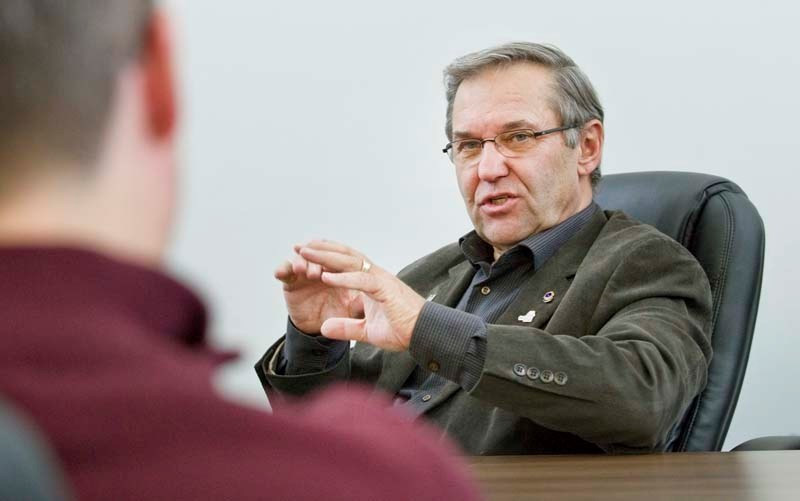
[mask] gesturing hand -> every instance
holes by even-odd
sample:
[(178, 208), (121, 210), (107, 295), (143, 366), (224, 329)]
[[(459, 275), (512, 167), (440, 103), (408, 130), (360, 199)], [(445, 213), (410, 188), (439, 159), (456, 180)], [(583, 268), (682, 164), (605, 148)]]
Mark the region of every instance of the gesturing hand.
[(362, 315), (361, 303), (358, 292), (346, 289), (332, 287), (322, 282), (320, 278), (322, 271), (320, 264), (309, 262), (299, 254), (300, 246), (294, 248), (296, 254), (291, 262), (287, 261), (275, 270), (274, 276), (283, 283), (284, 296), (288, 312), (292, 322), (300, 331), (310, 334), (320, 333), (322, 324), (329, 318), (348, 317), (358, 317)]
[(327, 338), (365, 342), (389, 351), (402, 351), (408, 349), (415, 324), (425, 300), (395, 276), (375, 265), (365, 265), (368, 261), (365, 256), (341, 244), (325, 241), (313, 241), (299, 248), (299, 255), (307, 261), (309, 265), (319, 266), (321, 271), (320, 277), (322, 284), (335, 289), (338, 293), (359, 293), (352, 304), (351, 313), (363, 312), (363, 318), (354, 318), (359, 315), (347, 314), (327, 318), (322, 324), (321, 333)]

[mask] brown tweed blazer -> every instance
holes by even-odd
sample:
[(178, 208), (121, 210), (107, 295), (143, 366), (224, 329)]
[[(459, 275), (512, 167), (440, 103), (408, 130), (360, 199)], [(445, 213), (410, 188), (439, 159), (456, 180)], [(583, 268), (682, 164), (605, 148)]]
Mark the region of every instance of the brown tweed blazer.
[[(451, 382), (434, 399), (424, 416), (439, 427), (469, 454), (510, 454), (659, 451), (667, 448), (671, 433), (694, 396), (705, 386), (710, 357), (711, 294), (706, 274), (690, 253), (674, 240), (619, 212), (598, 211), (589, 223), (573, 237), (526, 283), (505, 313), (488, 328), (487, 355), (480, 380), (470, 392)], [(336, 380), (363, 381), (391, 394), (398, 392), (417, 364), (427, 366), (428, 360), (413, 360), (408, 352), (392, 353), (358, 343), (335, 367), (322, 372), (298, 376), (277, 375), (271, 369), (282, 343), (280, 339), (255, 366), (268, 395), (277, 393), (299, 395)], [(435, 294), (434, 302), (455, 307), (475, 272), (456, 244), (451, 244), (413, 263), (400, 272), (399, 277), (424, 297)], [(532, 310), (536, 313), (531, 322), (522, 317)], [(553, 301), (544, 302), (544, 294), (554, 292)]]

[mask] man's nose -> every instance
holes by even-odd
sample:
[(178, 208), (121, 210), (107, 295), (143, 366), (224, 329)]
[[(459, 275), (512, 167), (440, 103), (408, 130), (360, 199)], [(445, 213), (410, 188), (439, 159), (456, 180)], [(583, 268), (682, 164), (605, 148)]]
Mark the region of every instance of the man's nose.
[(493, 141), (486, 141), (483, 146), (478, 166), (478, 178), (484, 181), (492, 182), (499, 178), (508, 175), (508, 168), (506, 164), (506, 157), (499, 153)]

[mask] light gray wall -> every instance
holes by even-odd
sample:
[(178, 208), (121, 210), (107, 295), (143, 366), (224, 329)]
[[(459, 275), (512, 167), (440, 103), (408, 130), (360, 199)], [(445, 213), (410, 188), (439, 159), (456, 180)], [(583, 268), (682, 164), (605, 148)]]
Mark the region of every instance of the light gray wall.
[(794, 330), (800, 274), (796, 205), (800, 169), (797, 119), (800, 115), (800, 38), (797, 27), (800, 11), (789, 2), (721, 2), (519, 1), (292, 2), (171, 0), (176, 25), (184, 95), (184, 203), (171, 260), (176, 272), (193, 282), (214, 305), (214, 337), (218, 343), (243, 349), (243, 362), (228, 369), (219, 380), (229, 396), (265, 406), (251, 363), (283, 332), (285, 318), (279, 284), (271, 277), (276, 264), (290, 255), (291, 244), (315, 237), (337, 239), (357, 247), (386, 269), (396, 271), (416, 257), (453, 240), (470, 228), (456, 186), (452, 167), (440, 150), (445, 141), (441, 70), (453, 57), (497, 43), (518, 39), (555, 43), (575, 58), (594, 82), (607, 111), (605, 173), (645, 170), (690, 170), (722, 175), (739, 183), (759, 209), (767, 227), (767, 253), (760, 313), (747, 376), (726, 447), (758, 435), (800, 433), (799, 379), (800, 337)]

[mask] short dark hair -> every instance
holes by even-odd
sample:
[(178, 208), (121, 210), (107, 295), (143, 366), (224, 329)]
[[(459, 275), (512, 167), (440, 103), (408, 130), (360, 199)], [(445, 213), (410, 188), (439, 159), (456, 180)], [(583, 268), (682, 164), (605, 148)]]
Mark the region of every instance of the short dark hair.
[[(140, 52), (153, 6), (153, 0), (0, 0), (0, 158), (8, 159), (20, 155), (48, 156), (84, 164), (91, 162), (97, 155), (110, 111), (116, 77), (125, 64)], [(7, 174), (5, 165), (0, 165), (0, 183)]]

